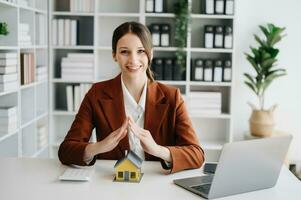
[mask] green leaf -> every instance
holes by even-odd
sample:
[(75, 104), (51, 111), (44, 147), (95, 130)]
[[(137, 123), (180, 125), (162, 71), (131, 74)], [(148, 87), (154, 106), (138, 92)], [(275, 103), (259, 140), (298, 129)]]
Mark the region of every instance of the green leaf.
[(269, 35), (269, 32), (264, 26), (260, 25), (259, 26), (260, 28), (262, 32), (263, 32), (266, 37), (267, 39)]
[(284, 69), (274, 69), (276, 70), (269, 71), (267, 72), (266, 77), (267, 77), (272, 74), (279, 73), (281, 73), (286, 74), (286, 70)]
[(259, 57), (260, 53), (259, 52), (256, 48), (250, 47), (250, 48), (252, 51), (254, 55), (254, 59), (255, 58)]
[(246, 81), (243, 82), (257, 95), (257, 91), (255, 87), (250, 83)]
[(254, 37), (257, 42), (262, 46), (266, 46), (264, 42), (255, 34), (254, 33)]
[(270, 75), (266, 80), (263, 85), (263, 90), (265, 91), (271, 83), (271, 82), (277, 78), (281, 77), (282, 76), (287, 75), (285, 74), (272, 74), (274, 75)]
[(260, 73), (260, 69), (259, 69), (258, 65), (252, 56), (246, 53), (245, 54), (246, 56), (248, 61), (249, 61), (257, 73)]
[(255, 85), (255, 78), (253, 78), (250, 74), (246, 73), (242, 74), (249, 80), (252, 85)]
[(273, 58), (269, 58), (264, 60), (263, 61), (261, 64), (263, 68), (270, 68), (277, 60)]

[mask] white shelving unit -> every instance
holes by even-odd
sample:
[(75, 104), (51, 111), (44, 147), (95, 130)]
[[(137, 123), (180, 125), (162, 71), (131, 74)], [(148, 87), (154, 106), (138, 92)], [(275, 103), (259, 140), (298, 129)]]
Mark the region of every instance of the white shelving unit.
[[(0, 135), (0, 156), (27, 157), (49, 157), (49, 143), (47, 142), (42, 145), (39, 142), (39, 131), (42, 126), (45, 131), (48, 138), (49, 121), (49, 84), (48, 80), (38, 81), (25, 85), (21, 85), (21, 53), (29, 52), (33, 53), (35, 66), (43, 65), (48, 67), (48, 30), (47, 24), (48, 20), (48, 0), (27, 0), (27, 5), (21, 4), (21, 0), (10, 3), (4, 0), (0, 0), (0, 21), (8, 23), (9, 34), (6, 36), (0, 36), (0, 53), (11, 52), (17, 53), (18, 57), (18, 65), (17, 69), (18, 77), (18, 86), (16, 90), (0, 93), (0, 107), (7, 106), (17, 106), (17, 129), (10, 133)], [(20, 23), (25, 23), (29, 24), (30, 29), (29, 33), (31, 41), (31, 45), (23, 45), (19, 42), (21, 33)], [(41, 23), (45, 25), (40, 28)], [(44, 21), (39, 22), (43, 17)], [(47, 137), (44, 141), (49, 141)], [(45, 38), (42, 41), (41, 37)]]
[[(69, 12), (68, 1), (64, 2), (65, 7), (57, 8), (58, 0), (52, 0), (50, 7), (50, 25), (52, 19), (60, 18), (75, 19), (86, 19), (86, 22), (91, 20), (90, 24), (94, 24), (89, 29), (85, 29), (85, 33), (92, 35), (93, 39), (84, 42), (88, 44), (82, 44), (75, 46), (53, 46), (50, 40), (50, 75), (51, 79), (50, 84), (50, 96), (52, 96), (50, 113), (51, 117), (51, 143), (53, 147), (52, 157), (57, 157), (57, 149), (70, 127), (76, 113), (67, 111), (66, 100), (66, 85), (71, 84), (88, 83), (92, 83), (112, 78), (120, 72), (119, 68), (112, 58), (111, 41), (113, 30), (122, 23), (128, 21), (136, 21), (148, 25), (152, 23), (169, 23), (171, 26), (171, 39), (174, 34), (175, 18), (173, 4), (176, 1), (170, 0), (166, 0), (167, 13), (145, 13), (145, 0), (133, 0), (129, 1), (119, 0), (94, 0), (94, 11), (89, 13)], [(190, 92), (194, 91), (215, 90), (222, 92), (222, 114), (216, 115), (193, 114), (191, 116), (194, 127), (200, 139), (201, 144), (205, 151), (207, 161), (215, 161), (219, 158), (220, 151), (224, 143), (232, 141), (232, 123), (231, 102), (234, 65), (234, 49), (204, 49), (203, 38), (204, 25), (208, 24), (217, 25), (230, 25), (235, 31), (234, 22), (235, 16), (225, 15), (206, 15), (201, 12), (201, 0), (189, 0), (191, 12), (191, 23), (189, 26), (186, 49), (186, 79), (181, 81), (160, 81), (166, 84), (180, 88), (189, 109)], [(58, 72), (60, 59), (70, 52), (88, 52), (94, 54), (94, 80), (80, 81), (79, 82), (66, 80), (61, 79)], [(191, 81), (190, 77), (191, 67), (191, 60), (196, 58), (211, 59), (228, 59), (232, 61), (232, 82), (207, 82)], [(172, 39), (170, 47), (154, 47), (154, 57), (175, 57), (176, 48)]]

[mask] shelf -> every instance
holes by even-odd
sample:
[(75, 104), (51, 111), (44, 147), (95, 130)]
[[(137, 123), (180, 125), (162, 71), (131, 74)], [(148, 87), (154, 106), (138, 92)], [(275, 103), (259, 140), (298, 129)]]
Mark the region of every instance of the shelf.
[(0, 46), (0, 50), (17, 50), (20, 48), (17, 46)]
[(37, 86), (44, 84), (48, 82), (48, 80), (40, 80), (42, 81), (35, 82)]
[(35, 49), (35, 46), (33, 45), (30, 45), (26, 46), (20, 46), (20, 49)]
[(103, 17), (138, 17), (141, 15), (138, 13), (97, 13), (96, 16)]
[(17, 8), (19, 7), (17, 4), (5, 1), (1, 0), (0, 1), (0, 5), (3, 6)]
[(19, 5), (19, 8), (22, 9), (34, 12), (36, 11), (36, 9), (28, 6)]
[(112, 48), (107, 46), (99, 46), (95, 49), (100, 50), (108, 50), (112, 51)]
[(209, 53), (233, 53), (233, 49), (228, 49), (212, 48), (213, 49), (205, 48), (191, 48), (190, 51), (193, 52)]
[(0, 97), (3, 96), (13, 93), (18, 92), (18, 90), (12, 90), (10, 91), (0, 92)]
[[(20, 69), (21, 59), (20, 53), (25, 53), (29, 52), (35, 54), (34, 61), (37, 67), (43, 65), (49, 67), (48, 60), (48, 36), (44, 35), (45, 40), (41, 40), (41, 32), (47, 33), (48, 29), (48, 0), (27, 0), (27, 3), (22, 4), (11, 3), (0, 0), (0, 19), (8, 23), (10, 32), (7, 36), (0, 38), (0, 47), (1, 53), (12, 52), (17, 53), (17, 65), (18, 85), (17, 89), (0, 93), (0, 106), (4, 107), (17, 106), (17, 129), (11, 133), (0, 136), (0, 156), (12, 156), (16, 157), (29, 156), (36, 152), (36, 136), (38, 120), (48, 122), (48, 118), (47, 118), (49, 110), (48, 105), (48, 96), (42, 94), (37, 94), (36, 85), (42, 91), (49, 92), (44, 89), (49, 87), (48, 81), (44, 80), (24, 85), (20, 85), (21, 71)], [(36, 101), (46, 102), (44, 108), (46, 109), (40, 109), (43, 114), (37, 115), (37, 108), (41, 108), (43, 106), (38, 105)], [(22, 27), (25, 34), (20, 35)], [(21, 24), (29, 24), (23, 27)], [(40, 21), (43, 17), (44, 21)]]
[(33, 155), (31, 156), (33, 157), (35, 157), (33, 158), (37, 157), (42, 153), (49, 148), (49, 145), (46, 146), (40, 149)]
[(1, 142), (6, 139), (18, 133), (19, 129), (16, 129), (16, 130), (10, 133), (0, 135), (0, 142)]
[(191, 18), (194, 19), (234, 19), (234, 16), (232, 15), (216, 15), (200, 14), (191, 14)]
[(190, 85), (195, 86), (216, 86), (227, 87), (231, 87), (232, 85), (232, 83), (230, 82), (212, 82), (196, 81), (190, 81)]
[(55, 16), (94, 16), (94, 13), (78, 12), (73, 12), (65, 11), (67, 12), (61, 11), (56, 11), (51, 13)]
[(229, 114), (216, 114), (218, 115), (210, 114), (191, 114), (189, 115), (193, 118), (199, 118), (214, 119), (227, 119), (227, 120), (231, 119), (231, 115)]
[(51, 82), (56, 83), (93, 83), (94, 81), (93, 80), (87, 81), (83, 81), (69, 80), (65, 80), (57, 78), (51, 80), (53, 81)]
[(54, 116), (55, 115), (66, 116), (73, 116), (77, 114), (77, 112), (64, 111), (60, 111), (56, 110), (57, 111), (53, 111)]
[(23, 85), (21, 85), (20, 88), (22, 90), (33, 87), (36, 85), (36, 82), (34, 82), (29, 84)]
[(47, 12), (47, 11), (40, 9), (36, 8), (33, 10), (37, 13), (41, 14), (45, 14), (46, 16)]
[(163, 84), (172, 85), (185, 85), (188, 83), (185, 81), (169, 81), (159, 80), (155, 80)]
[(35, 48), (38, 49), (48, 49), (48, 46), (46, 45), (36, 45)]
[(171, 13), (147, 13), (146, 12), (145, 17), (149, 17), (162, 18), (175, 18), (175, 14)]
[(94, 46), (80, 45), (76, 45), (78, 46), (52, 46), (53, 49), (59, 49), (74, 50), (93, 50), (94, 48)]
[(27, 127), (36, 121), (36, 118), (35, 118), (31, 120), (27, 122), (26, 122), (23, 124), (22, 124), (20, 128), (23, 129)]
[(48, 114), (48, 112), (45, 112), (45, 113), (38, 115), (35, 120), (38, 121), (43, 118), (47, 116)]
[[(154, 51), (177, 51), (177, 47), (154, 47), (154, 49), (153, 47)], [(184, 51), (187, 51), (187, 48), (184, 48)]]

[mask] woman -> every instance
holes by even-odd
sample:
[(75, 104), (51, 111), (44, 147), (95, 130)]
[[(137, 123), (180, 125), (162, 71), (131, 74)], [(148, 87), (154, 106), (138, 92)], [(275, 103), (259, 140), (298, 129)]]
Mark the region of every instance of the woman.
[[(58, 155), (61, 162), (65, 164), (90, 165), (94, 164), (96, 159), (119, 159), (123, 157), (126, 151), (130, 149), (143, 159), (148, 160), (160, 160), (163, 168), (175, 172), (191, 168), (198, 168), (204, 163), (204, 154), (202, 149), (199, 144), (198, 139), (192, 127), (184, 102), (178, 89), (155, 82), (150, 68), (153, 55), (151, 37), (149, 30), (142, 24), (134, 22), (126, 22), (115, 29), (112, 41), (112, 49), (113, 59), (117, 62), (120, 67), (122, 73), (113, 79), (94, 84), (85, 97), (70, 129), (59, 149)], [(89, 143), (89, 139), (94, 128), (96, 127), (97, 143)]]

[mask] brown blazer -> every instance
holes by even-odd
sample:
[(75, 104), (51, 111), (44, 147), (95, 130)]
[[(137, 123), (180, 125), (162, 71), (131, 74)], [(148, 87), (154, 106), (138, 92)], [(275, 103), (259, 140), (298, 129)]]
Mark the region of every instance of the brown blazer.
[[(144, 129), (149, 130), (157, 144), (165, 146), (170, 150), (172, 159), (171, 173), (186, 169), (200, 167), (204, 161), (204, 153), (200, 145), (197, 137), (192, 127), (184, 102), (178, 89), (161, 84), (157, 82), (149, 82), (147, 89)], [(121, 74), (113, 79), (94, 84), (85, 97), (69, 131), (64, 140), (60, 146), (58, 154), (60, 161), (65, 164), (87, 165), (83, 160), (85, 149), (87, 145), (93, 129), (96, 128), (97, 141), (100, 141), (106, 137), (113, 131), (119, 128), (126, 117), (121, 84)], [(90, 165), (93, 165), (96, 159), (112, 159), (116, 160), (122, 158), (126, 150), (130, 150), (128, 136), (125, 136), (120, 142), (112, 151), (96, 155)], [(162, 160), (149, 154), (145, 153), (145, 160), (160, 160), (163, 168), (167, 169)]]

